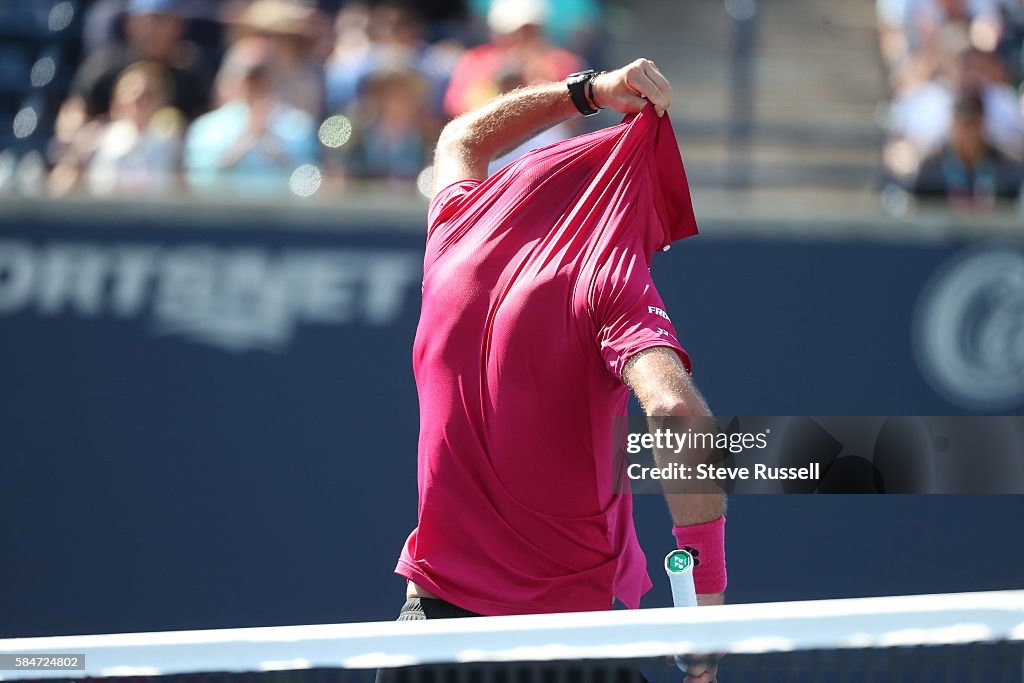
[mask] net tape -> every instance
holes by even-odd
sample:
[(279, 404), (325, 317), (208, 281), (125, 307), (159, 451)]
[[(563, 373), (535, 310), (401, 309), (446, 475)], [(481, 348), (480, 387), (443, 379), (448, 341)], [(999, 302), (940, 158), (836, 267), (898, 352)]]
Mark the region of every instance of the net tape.
[[(1024, 641), (1024, 590), (989, 592), (730, 605), (692, 609), (673, 608), (417, 621), (383, 622), (30, 638), (0, 640), (0, 654), (84, 653), (86, 668), (73, 677), (148, 676), (206, 672), (253, 672), (324, 668), (371, 669), (435, 663), (505, 662), (662, 657), (676, 654), (788, 652), (819, 649), (882, 648), (918, 645), (946, 645), (987, 642)], [(68, 671), (2, 672), (0, 679), (68, 678)]]

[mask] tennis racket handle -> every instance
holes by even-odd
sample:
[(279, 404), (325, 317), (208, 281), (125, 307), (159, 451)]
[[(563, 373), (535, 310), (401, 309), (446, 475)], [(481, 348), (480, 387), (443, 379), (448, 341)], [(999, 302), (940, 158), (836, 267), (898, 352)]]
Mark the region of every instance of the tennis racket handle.
[[(697, 607), (696, 592), (693, 577), (693, 558), (686, 550), (676, 550), (669, 553), (665, 559), (665, 569), (669, 579), (673, 600), (674, 607)], [(677, 656), (673, 659), (678, 669), (684, 673), (688, 672), (687, 663)]]
[(676, 550), (669, 553), (665, 559), (665, 569), (669, 579), (673, 600), (674, 607), (693, 607), (697, 606), (696, 594), (693, 576), (693, 558), (686, 550)]

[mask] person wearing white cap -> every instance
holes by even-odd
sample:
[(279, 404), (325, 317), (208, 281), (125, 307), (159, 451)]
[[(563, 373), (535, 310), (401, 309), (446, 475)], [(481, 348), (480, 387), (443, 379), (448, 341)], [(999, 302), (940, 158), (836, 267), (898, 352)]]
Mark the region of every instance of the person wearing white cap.
[[(600, 56), (603, 41), (601, 37), (602, 33), (603, 0), (548, 0), (543, 23), (546, 32), (552, 43), (581, 55), (589, 63), (601, 61)], [(486, 24), (491, 8), (498, 3), (493, 0), (466, 0), (468, 10), (475, 19)]]
[(488, 11), (487, 20), (492, 36), (490, 42), (467, 51), (454, 70), (444, 102), (446, 113), (451, 116), (457, 116), (475, 108), (497, 95), (523, 85), (562, 79), (584, 67), (580, 58), (568, 51), (553, 45), (547, 38), (543, 26), (549, 15), (550, 8), (546, 0), (495, 0)]
[(549, 18), (550, 10), (548, 3), (544, 0), (495, 0), (488, 9), (487, 20), (488, 26), (494, 33), (504, 35), (511, 34), (524, 26), (532, 26), (543, 27)]

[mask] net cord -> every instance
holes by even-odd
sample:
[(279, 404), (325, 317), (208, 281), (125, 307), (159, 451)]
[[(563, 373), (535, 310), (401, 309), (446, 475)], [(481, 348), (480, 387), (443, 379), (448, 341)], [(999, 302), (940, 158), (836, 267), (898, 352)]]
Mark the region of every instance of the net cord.
[(325, 668), (366, 669), (444, 662), (540, 661), (597, 658), (603, 659), (657, 657), (679, 654), (780, 652), (818, 649), (873, 648), (1024, 640), (1024, 590), (990, 592), (728, 605), (685, 610), (672, 608), (394, 622), (381, 622), (4, 639), (0, 639), (0, 654), (84, 653), (86, 671), (0, 672), (0, 680), (160, 675), (206, 672), (239, 672)]

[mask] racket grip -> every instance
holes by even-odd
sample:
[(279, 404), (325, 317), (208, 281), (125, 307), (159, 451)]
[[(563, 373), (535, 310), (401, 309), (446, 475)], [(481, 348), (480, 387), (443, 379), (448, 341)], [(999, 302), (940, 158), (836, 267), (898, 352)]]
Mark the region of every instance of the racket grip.
[[(665, 569), (669, 579), (673, 600), (674, 607), (697, 607), (696, 592), (693, 577), (693, 558), (686, 550), (676, 550), (669, 553), (665, 559)], [(688, 672), (687, 664), (677, 655), (674, 659), (677, 668), (684, 674)]]
[(676, 550), (669, 553), (665, 559), (665, 569), (668, 576), (671, 588), (674, 607), (692, 607), (697, 606), (696, 592), (693, 576), (693, 558), (686, 550)]

